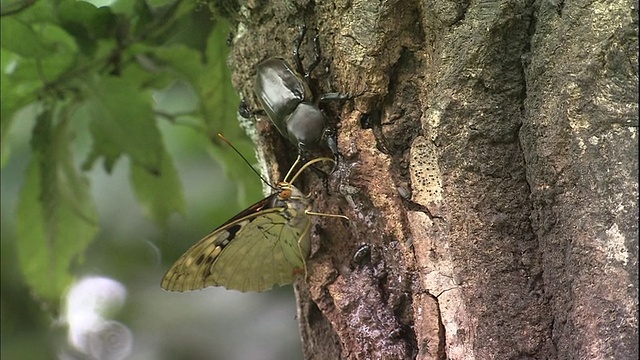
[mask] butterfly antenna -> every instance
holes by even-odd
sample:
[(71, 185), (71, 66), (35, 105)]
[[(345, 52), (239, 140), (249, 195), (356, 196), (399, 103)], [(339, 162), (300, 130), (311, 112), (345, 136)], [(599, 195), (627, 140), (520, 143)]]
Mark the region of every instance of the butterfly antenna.
[(300, 161), (301, 159), (301, 155), (299, 154), (293, 164), (290, 168), (283, 180), (283, 182), (288, 182), (287, 180), (293, 171)]
[(292, 183), (293, 183), (305, 169), (314, 164), (320, 162), (324, 161), (335, 162), (333, 159), (325, 157), (319, 157), (308, 162), (303, 165), (291, 179), (291, 180), (287, 182)]
[(257, 176), (266, 184), (271, 188), (274, 190), (276, 190), (260, 173), (256, 170), (242, 154), (242, 153), (233, 146), (230, 141), (225, 138), (221, 133), (217, 133), (218, 137), (231, 147), (242, 159)]

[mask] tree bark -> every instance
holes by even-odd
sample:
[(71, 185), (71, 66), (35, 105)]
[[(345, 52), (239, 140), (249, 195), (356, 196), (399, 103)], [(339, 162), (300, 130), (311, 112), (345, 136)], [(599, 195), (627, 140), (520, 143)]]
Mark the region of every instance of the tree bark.
[[(315, 211), (349, 216), (350, 222), (327, 218), (314, 218), (312, 257), (308, 260), (307, 279), (296, 284), (303, 349), (307, 359), (634, 359), (638, 357), (638, 138), (638, 87), (637, 2), (627, 1), (602, 2), (524, 1), (351, 1), (313, 2), (302, 0), (278, 3), (250, 1), (241, 9), (231, 62), (234, 84), (251, 106), (258, 106), (252, 87), (256, 63), (275, 55), (291, 60), (293, 43), (301, 23), (318, 30), (323, 64), (312, 76), (317, 92), (338, 91), (355, 95), (352, 101), (325, 109), (339, 128), (338, 143), (342, 156), (338, 169), (329, 177), (328, 192), (315, 174), (306, 175), (304, 189), (312, 193)], [(265, 118), (258, 117), (249, 127), (273, 178), (280, 180), (297, 153)], [(303, 45), (307, 60), (311, 58), (311, 34)]]

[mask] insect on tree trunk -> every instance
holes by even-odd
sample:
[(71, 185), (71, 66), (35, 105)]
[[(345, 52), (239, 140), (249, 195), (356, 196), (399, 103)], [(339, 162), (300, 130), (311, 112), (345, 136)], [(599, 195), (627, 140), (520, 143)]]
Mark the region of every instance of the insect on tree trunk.
[[(313, 194), (315, 211), (346, 215), (352, 221), (315, 217), (306, 280), (296, 284), (303, 349), (307, 359), (629, 359), (638, 357), (638, 201), (638, 86), (637, 3), (629, 1), (604, 2), (522, 1), (445, 2), (433, 1), (351, 1), (311, 2), (303, 0), (278, 3), (249, 1), (239, 13), (240, 25), (230, 60), (235, 85), (252, 107), (257, 104), (252, 85), (256, 64), (274, 55), (291, 60), (293, 41), (304, 23), (312, 34), (303, 42), (302, 54), (310, 60), (314, 31), (320, 33), (321, 63), (311, 77), (316, 94), (337, 91), (355, 96), (351, 101), (322, 108), (338, 128), (338, 146), (343, 158), (326, 185), (311, 171), (300, 186)], [(265, 118), (257, 117), (253, 135), (274, 179), (280, 178), (297, 153)]]

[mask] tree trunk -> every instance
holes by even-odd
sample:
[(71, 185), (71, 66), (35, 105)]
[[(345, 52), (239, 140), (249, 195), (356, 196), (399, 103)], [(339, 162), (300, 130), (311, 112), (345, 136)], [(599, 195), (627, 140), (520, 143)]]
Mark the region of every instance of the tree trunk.
[[(329, 177), (328, 190), (312, 171), (301, 188), (312, 193), (315, 211), (349, 216), (350, 222), (329, 218), (315, 218), (306, 280), (296, 284), (303, 349), (307, 359), (634, 359), (638, 357), (638, 143), (637, 2), (628, 1), (602, 2), (524, 1), (443, 2), (437, 1), (348, 1), (314, 2), (295, 0), (276, 4), (251, 0), (242, 10), (231, 62), (235, 85), (253, 108), (258, 104), (252, 88), (256, 64), (270, 56), (280, 56), (290, 60), (299, 25), (306, 24), (311, 32), (303, 46), (307, 61), (311, 57), (312, 37), (318, 29), (323, 65), (312, 75), (317, 92), (338, 91), (356, 96), (352, 100), (325, 110), (339, 126), (340, 167)], [(256, 118), (254, 137), (273, 177), (281, 179), (297, 152), (264, 117)]]

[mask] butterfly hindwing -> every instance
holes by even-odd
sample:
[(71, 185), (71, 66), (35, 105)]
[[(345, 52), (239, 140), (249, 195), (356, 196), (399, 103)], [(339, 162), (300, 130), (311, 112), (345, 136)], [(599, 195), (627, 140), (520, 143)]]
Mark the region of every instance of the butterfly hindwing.
[(270, 289), (275, 285), (281, 286), (293, 283), (295, 270), (303, 269), (308, 251), (303, 254), (298, 243), (308, 243), (308, 233), (310, 225), (310, 220), (305, 227), (293, 227), (288, 225), (287, 220), (281, 212), (270, 212), (255, 218), (244, 227), (241, 234), (224, 249), (224, 256), (220, 256), (214, 264), (210, 277), (211, 285), (222, 285), (229, 289), (234, 289), (242, 291), (264, 291)]

